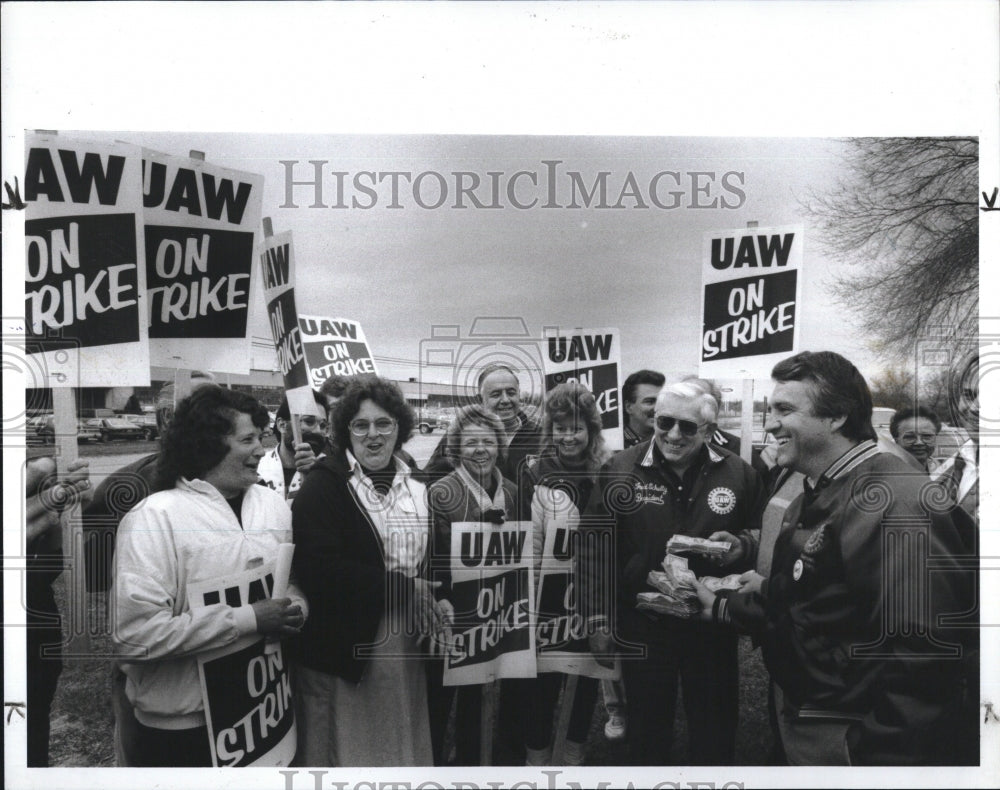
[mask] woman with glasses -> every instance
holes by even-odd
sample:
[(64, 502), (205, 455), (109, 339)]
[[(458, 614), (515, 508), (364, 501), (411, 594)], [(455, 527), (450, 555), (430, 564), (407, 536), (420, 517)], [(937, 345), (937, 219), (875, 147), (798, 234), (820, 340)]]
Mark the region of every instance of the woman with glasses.
[(180, 402), (163, 437), (156, 471), (155, 492), (135, 506), (123, 519), (117, 533), (112, 591), (114, 626), (113, 639), (127, 677), (126, 692), (138, 722), (132, 756), (136, 767), (173, 766), (210, 767), (213, 763), (197, 655), (232, 644), (242, 637), (258, 634), (277, 637), (297, 634), (306, 616), (306, 603), (295, 584), (289, 585), (287, 597), (239, 604), (226, 595), (226, 601), (192, 606), (189, 585), (226, 584), (225, 579), (276, 559), (279, 545), (291, 539), (291, 516), (281, 496), (257, 483), (257, 466), (262, 455), (261, 433), (268, 423), (268, 411), (251, 396), (206, 384)]
[[(548, 606), (544, 602), (551, 599), (540, 586), (543, 551), (548, 534), (561, 528), (572, 534), (577, 532), (581, 516), (594, 491), (597, 475), (608, 455), (603, 441), (601, 416), (593, 394), (578, 383), (572, 382), (556, 386), (546, 397), (543, 430), (545, 444), (540, 457), (529, 460), (527, 474), (529, 489), (522, 489), (523, 496), (530, 494), (535, 570), (535, 587), (538, 616), (544, 620)], [(555, 672), (543, 672), (539, 674), (536, 679), (517, 682), (525, 701), (525, 741), (528, 765), (543, 766), (552, 763), (553, 715), (565, 675)], [(570, 717), (562, 764), (579, 765), (583, 762), (585, 747), (597, 697), (598, 681), (591, 677), (581, 676), (578, 681)], [(570, 536), (563, 545), (574, 545), (576, 540)]]
[(916, 408), (905, 408), (898, 411), (892, 417), (889, 427), (893, 439), (916, 460), (925, 471), (931, 472), (939, 465), (933, 458), (938, 434), (941, 429), (941, 421), (933, 411), (923, 405)]
[[(450, 593), (451, 524), (461, 522), (488, 522), (499, 527), (506, 520), (519, 520), (515, 483), (502, 477), (498, 467), (506, 458), (506, 436), (501, 418), (477, 404), (461, 409), (450, 424), (444, 440), (444, 452), (454, 471), (432, 484), (427, 491), (433, 531), (433, 580), (442, 582), (438, 595), (449, 620), (454, 612), (448, 597)], [(431, 709), (431, 728), (437, 765), (447, 764), (444, 737), (452, 704), (456, 697), (455, 746), (457, 765), (478, 765), (480, 752), (480, 718), (482, 685), (442, 686), (443, 660), (429, 667), (429, 682)]]
[(426, 679), (417, 641), (437, 634), (444, 625), (429, 582), (424, 577), (429, 531), (425, 489), (398, 455), (399, 448), (412, 436), (413, 413), (395, 384), (370, 375), (352, 378), (331, 412), (334, 452), (315, 464), (293, 502), (294, 570), (311, 603), (311, 619), (301, 635), (297, 695), (300, 764), (315, 766), (392, 766), (431, 765), (433, 760), (428, 721)]

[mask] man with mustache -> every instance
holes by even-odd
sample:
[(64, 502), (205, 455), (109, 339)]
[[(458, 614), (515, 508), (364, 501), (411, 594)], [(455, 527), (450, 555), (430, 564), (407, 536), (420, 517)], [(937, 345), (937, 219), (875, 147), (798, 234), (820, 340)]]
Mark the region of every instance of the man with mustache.
[[(295, 444), (289, 404), (285, 396), (275, 416), (275, 431), (278, 436), (278, 444), (262, 458), (258, 466), (259, 483), (275, 490), (287, 500), (293, 498), (301, 486), (304, 476), (324, 452), (327, 439), (327, 419), (310, 414), (297, 416), (302, 441)], [(322, 414), (326, 412), (326, 402), (323, 396), (313, 390), (313, 397)]]

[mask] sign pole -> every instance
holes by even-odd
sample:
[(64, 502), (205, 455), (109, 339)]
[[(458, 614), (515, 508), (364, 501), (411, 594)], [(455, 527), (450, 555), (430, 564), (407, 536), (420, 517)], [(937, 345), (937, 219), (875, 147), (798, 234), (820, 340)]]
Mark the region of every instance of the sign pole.
[[(68, 635), (65, 656), (90, 654), (88, 600), (84, 560), (81, 509), (79, 502), (74, 502), (61, 515), (67, 603), (66, 607)], [(57, 467), (63, 472), (78, 459), (77, 435), (78, 431), (77, 412), (73, 388), (65, 387), (52, 387), (54, 430), (57, 453)]]
[(575, 701), (575, 697), (578, 681), (578, 676), (574, 674), (568, 674), (564, 680), (552, 754), (552, 765), (564, 765), (564, 755), (570, 719)]
[(743, 378), (743, 385), (741, 415), (741, 435), (740, 456), (747, 463), (751, 462), (753, 432), (752, 429), (754, 400), (753, 396), (754, 388), (754, 380), (750, 378)]
[(480, 741), (480, 766), (490, 766), (492, 762), (493, 733), (496, 695), (495, 690), (498, 681), (482, 684), (481, 692)]

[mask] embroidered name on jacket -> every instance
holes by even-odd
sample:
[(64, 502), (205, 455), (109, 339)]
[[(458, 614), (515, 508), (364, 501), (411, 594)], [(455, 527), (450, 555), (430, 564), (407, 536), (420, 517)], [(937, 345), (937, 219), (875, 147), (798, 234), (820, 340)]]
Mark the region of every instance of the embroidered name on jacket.
[(654, 483), (641, 483), (637, 482), (635, 485), (635, 494), (637, 503), (642, 504), (649, 503), (664, 505), (664, 498), (668, 490), (666, 486), (661, 485)]

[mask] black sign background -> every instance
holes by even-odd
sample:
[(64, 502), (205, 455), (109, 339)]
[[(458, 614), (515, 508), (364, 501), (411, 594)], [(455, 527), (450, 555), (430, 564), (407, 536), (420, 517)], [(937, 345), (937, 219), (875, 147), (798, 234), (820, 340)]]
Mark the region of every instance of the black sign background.
[[(554, 387), (571, 379), (579, 380), (582, 375), (592, 374), (591, 391), (596, 397), (600, 397), (604, 392), (613, 390), (616, 394), (614, 403), (618, 404), (618, 363), (601, 363), (593, 366), (584, 367), (547, 374), (545, 378), (545, 384), (546, 392), (551, 391)], [(602, 427), (605, 430), (619, 427), (619, 410), (617, 406), (601, 414)]]
[[(37, 236), (45, 238), (50, 250), (53, 231), (64, 231), (68, 240), (70, 223), (77, 223), (80, 269), (63, 266), (62, 274), (55, 274), (49, 261), (46, 276), (37, 282), (25, 283), (26, 294), (34, 292), (44, 285), (54, 286), (62, 296), (63, 281), (73, 281), (76, 274), (83, 274), (86, 284), (92, 284), (100, 272), (117, 265), (137, 264), (137, 244), (134, 213), (120, 214), (66, 216), (25, 221), (25, 236)], [(81, 348), (139, 341), (138, 271), (134, 269), (121, 271), (117, 283), (131, 287), (120, 297), (134, 303), (128, 306), (86, 316), (61, 328), (62, 336), (77, 341)], [(26, 303), (26, 334), (30, 337), (43, 337), (46, 333), (36, 334), (32, 328), (34, 317), (30, 298)], [(110, 301), (109, 281), (106, 276), (95, 292), (104, 306)], [(60, 304), (59, 317), (66, 310), (75, 317), (75, 305)]]
[[(151, 289), (179, 282), (190, 284), (207, 276), (212, 286), (227, 275), (236, 274), (250, 275), (253, 263), (253, 232), (150, 225), (145, 225), (145, 235), (147, 288)], [(231, 310), (214, 311), (183, 320), (172, 318), (165, 323), (160, 319), (160, 295), (149, 303), (149, 337), (157, 338), (242, 338), (246, 335), (249, 310), (251, 277), (237, 281), (245, 307)], [(184, 274), (183, 265), (179, 275), (168, 279), (157, 275), (155, 266), (157, 250), (164, 239), (179, 242), (183, 254), (187, 239), (194, 238), (200, 243), (205, 234), (209, 237), (207, 260), (207, 275), (195, 267), (190, 275)], [(227, 290), (226, 284), (219, 291), (219, 301), (223, 301)], [(186, 301), (183, 310), (187, 314)]]
[[(243, 649), (204, 663), (205, 681), (211, 713), (211, 729), (210, 736), (214, 741), (219, 732), (232, 726), (258, 706), (268, 693), (281, 694), (281, 676), (289, 673), (288, 656), (283, 654), (283, 667), (273, 681), (268, 679), (263, 695), (253, 698), (247, 686), (247, 668), (252, 658), (263, 655), (265, 641), (261, 639)], [(294, 716), (291, 711), (294, 702), (289, 699), (288, 708), (276, 727), (269, 730), (262, 740), (254, 727), (254, 749), (234, 765), (245, 765), (251, 763), (276, 747), (294, 724)]]
[[(790, 311), (793, 325), (784, 331), (771, 334), (749, 343), (734, 346), (727, 339), (727, 349), (708, 357), (702, 348), (702, 361), (711, 361), (792, 351), (793, 346), (795, 321), (797, 317), (795, 301), (796, 294), (797, 270), (771, 274), (763, 274), (746, 278), (730, 280), (706, 285), (705, 292), (703, 335), (732, 322), (743, 316), (747, 317), (762, 310), (768, 313), (777, 306), (787, 302), (794, 303)], [(745, 310), (738, 316), (731, 316), (728, 311), (729, 295), (735, 289), (745, 289), (762, 279), (763, 283), (763, 306)], [(717, 341), (714, 346), (721, 347)]]

